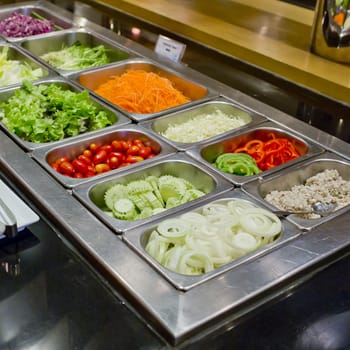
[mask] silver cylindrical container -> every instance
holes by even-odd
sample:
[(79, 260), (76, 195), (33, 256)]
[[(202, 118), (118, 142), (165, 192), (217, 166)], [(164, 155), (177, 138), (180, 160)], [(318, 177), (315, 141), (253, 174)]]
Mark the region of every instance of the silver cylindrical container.
[(315, 15), (312, 30), (311, 51), (323, 57), (339, 62), (346, 63), (350, 63), (350, 11), (349, 7), (350, 3), (348, 0), (318, 0), (315, 9)]

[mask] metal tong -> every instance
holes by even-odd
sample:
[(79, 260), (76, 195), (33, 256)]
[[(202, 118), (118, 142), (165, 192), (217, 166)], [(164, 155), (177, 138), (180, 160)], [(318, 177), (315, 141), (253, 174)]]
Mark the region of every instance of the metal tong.
[(15, 215), (12, 211), (0, 197), (0, 234), (5, 234), (8, 238), (12, 238), (16, 236), (18, 232), (17, 221)]

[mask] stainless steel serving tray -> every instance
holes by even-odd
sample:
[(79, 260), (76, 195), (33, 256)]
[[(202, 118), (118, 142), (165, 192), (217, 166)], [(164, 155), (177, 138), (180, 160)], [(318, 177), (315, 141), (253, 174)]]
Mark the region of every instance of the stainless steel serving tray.
[[(48, 146), (37, 149), (32, 152), (32, 157), (37, 161), (54, 177), (67, 188), (71, 188), (80, 184), (114, 174), (118, 174), (122, 172), (143, 166), (151, 161), (155, 161), (159, 162), (164, 157), (176, 152), (175, 149), (155, 136), (149, 134), (137, 126), (128, 124), (108, 131), (102, 131), (96, 135), (84, 137), (77, 140), (67, 140), (56, 146)], [(130, 165), (126, 167), (118, 168), (105, 173), (86, 178), (75, 178), (62, 175), (53, 169), (50, 164), (60, 157), (66, 157), (73, 159), (77, 156), (92, 143), (100, 145), (110, 144), (114, 139), (123, 140), (128, 139), (133, 140), (138, 139), (144, 142), (148, 142), (152, 148), (157, 154), (155, 157), (139, 162)]]
[[(66, 189), (43, 169), (37, 162), (32, 159), (0, 129), (0, 158), (5, 170), (24, 192), (53, 223), (59, 232), (75, 244), (79, 249), (117, 291), (121, 291), (125, 298), (147, 323), (175, 346), (186, 341), (185, 347), (196, 338), (221, 331), (227, 326), (235, 325), (243, 317), (253, 310), (282, 295), (287, 295), (307, 278), (344, 254), (349, 248), (349, 214), (345, 213), (306, 232), (268, 252), (235, 267), (184, 292), (176, 288), (151, 264), (146, 262), (144, 258), (110, 227), (116, 223), (107, 224), (96, 213), (100, 211), (90, 200), (86, 192), (82, 194), (90, 205), (79, 203), (77, 192)], [(240, 92), (193, 71), (182, 65), (167, 61), (146, 48), (126, 40), (128, 49), (136, 50), (140, 55), (173, 67), (184, 75), (194, 77), (204, 85), (250, 110), (262, 115), (309, 140), (313, 140), (324, 148), (338, 153), (350, 160), (350, 153), (348, 145), (340, 140)], [(217, 178), (226, 179), (202, 163), (198, 165)], [(110, 177), (107, 181), (122, 181), (123, 175)], [(184, 210), (201, 203), (193, 202), (178, 211)], [(123, 37), (112, 35), (119, 44)], [(187, 163), (194, 164), (200, 163), (191, 158)], [(96, 181), (95, 185), (103, 185), (104, 181)], [(87, 190), (92, 187), (87, 184), (83, 184)], [(284, 222), (293, 226), (288, 218)], [(132, 230), (125, 230), (125, 237)], [(154, 218), (154, 220), (162, 219), (164, 216)], [(233, 186), (231, 181), (229, 187), (231, 191)], [(164, 215), (174, 215), (175, 211)]]
[[(294, 164), (321, 153), (325, 150), (321, 146), (298, 135), (292, 131), (277, 124), (271, 121), (267, 121), (255, 126), (251, 126), (230, 135), (226, 135), (213, 141), (200, 144), (185, 151), (188, 155), (210, 167), (210, 168), (219, 173), (237, 186), (240, 186), (245, 183), (267, 176), (267, 175), (286, 168)], [(278, 137), (282, 137), (291, 140), (301, 156), (295, 159), (274, 168), (269, 169), (258, 174), (249, 176), (240, 176), (223, 172), (211, 164), (213, 164), (218, 156), (225, 152), (229, 152), (253, 139), (258, 139), (265, 140), (270, 132), (274, 132)]]
[[(32, 70), (38, 69), (42, 69), (42, 76), (34, 80), (37, 80), (45, 78), (54, 77), (56, 74), (45, 66), (31, 57), (16, 46), (12, 44), (8, 43), (0, 43), (0, 52), (3, 52), (4, 49), (8, 48), (7, 57), (7, 61), (17, 61), (21, 63), (29, 66)], [(19, 86), (23, 83), (21, 81), (13, 84), (4, 85), (0, 86), (0, 90), (15, 86)]]
[[(60, 29), (56, 30), (63, 30), (68, 29), (74, 27), (74, 22), (73, 15), (69, 12), (47, 1), (29, 1), (27, 2), (22, 2), (10, 5), (2, 5), (0, 8), (0, 21), (5, 19), (12, 15), (13, 12), (17, 12), (24, 15), (30, 16), (34, 11), (38, 14), (48, 20), (52, 20)], [(5, 35), (2, 35), (7, 41), (12, 42), (16, 42), (23, 39), (23, 37), (9, 37)], [(47, 34), (38, 34), (34, 36), (36, 37), (44, 36)], [(29, 36), (26, 38), (33, 37), (33, 36)]]
[[(336, 169), (344, 180), (350, 181), (350, 162), (347, 160), (331, 152), (327, 152), (312, 158), (304, 161), (280, 172), (264, 178), (243, 185), (242, 189), (247, 193), (263, 203), (272, 210), (278, 209), (264, 199), (267, 194), (274, 190), (281, 191), (290, 190), (292, 186), (303, 184), (308, 178), (317, 174), (318, 173), (327, 169)], [(317, 226), (333, 219), (338, 216), (348, 212), (350, 208), (350, 205), (347, 206), (334, 211), (330, 215), (316, 219), (305, 219), (296, 215), (290, 215), (286, 218), (302, 230), (311, 230)]]
[(150, 59), (144, 58), (132, 58), (127, 60), (103, 67), (88, 70), (83, 72), (70, 75), (69, 78), (81, 86), (88, 89), (92, 92), (100, 85), (108, 80), (113, 76), (118, 76), (130, 70), (142, 70), (155, 73), (170, 80), (172, 82), (173, 86), (180, 90), (184, 95), (191, 99), (190, 102), (154, 113), (144, 114), (129, 112), (123, 109), (99, 95), (95, 93), (94, 94), (117, 109), (122, 111), (132, 119), (137, 122), (157, 117), (163, 114), (182, 109), (207, 100), (217, 96), (219, 94), (211, 89), (195, 81), (190, 80), (183, 74), (167, 67)]
[(19, 42), (18, 44), (32, 55), (38, 60), (60, 74), (64, 76), (86, 70), (89, 68), (71, 70), (67, 69), (58, 68), (52, 65), (41, 57), (43, 55), (52, 52), (60, 51), (62, 48), (69, 47), (78, 42), (85, 46), (92, 48), (102, 45), (106, 48), (106, 53), (109, 60), (109, 64), (127, 59), (136, 55), (128, 50), (128, 49), (119, 45), (105, 37), (85, 28), (73, 28), (68, 30), (48, 33), (47, 35), (38, 37), (32, 37)]
[[(202, 165), (192, 160), (182, 153), (178, 153), (164, 158), (157, 163), (153, 162), (138, 168), (131, 169), (118, 175), (107, 176), (102, 179), (77, 186), (73, 188), (73, 194), (99, 218), (105, 223), (114, 231), (119, 234), (136, 227), (141, 226), (157, 218), (162, 218), (167, 215), (188, 207), (196, 203), (201, 202), (207, 198), (212, 198), (226, 191), (232, 189), (232, 185), (222, 177), (218, 176)], [(104, 202), (104, 194), (107, 189), (116, 184), (126, 184), (131, 181), (143, 179), (150, 175), (158, 176), (165, 175), (171, 175), (182, 178), (192, 183), (196, 189), (202, 190), (206, 195), (181, 205), (171, 208), (142, 220), (136, 220), (130, 221), (117, 219), (104, 212), (107, 208)]]
[[(109, 118), (112, 122), (112, 125), (103, 129), (108, 130), (115, 127), (131, 123), (131, 120), (123, 114), (116, 111), (94, 97), (90, 95), (90, 99), (96, 107), (104, 111), (108, 114)], [(52, 142), (48, 143), (35, 143), (26, 141), (21, 138), (14, 133), (9, 130), (4, 123), (0, 122), (1, 128), (19, 144), (24, 150), (30, 151), (44, 146), (51, 145), (57, 145), (67, 139)], [(45, 84), (56, 84), (64, 89), (73, 91), (78, 93), (78, 92), (84, 91), (63, 77), (54, 77), (46, 79), (41, 79), (33, 82), (34, 85)], [(0, 103), (5, 102), (14, 94), (16, 90), (20, 89), (22, 87), (15, 87), (4, 90), (1, 91), (0, 96)], [(96, 130), (83, 133), (79, 135), (71, 137), (73, 139), (78, 139), (86, 135), (92, 135), (102, 130)]]
[[(223, 97), (221, 97), (201, 103), (198, 105), (192, 106), (183, 110), (169, 114), (144, 122), (140, 122), (140, 125), (151, 132), (156, 134), (171, 144), (179, 150), (183, 151), (198, 144), (218, 138), (218, 137), (240, 131), (246, 127), (258, 124), (267, 120), (264, 116), (248, 110)], [(164, 134), (170, 126), (180, 125), (193, 118), (203, 115), (208, 115), (216, 112), (217, 110), (227, 115), (240, 118), (246, 122), (246, 124), (242, 126), (217, 135), (194, 142), (182, 142), (174, 141), (166, 137)]]
[(186, 275), (174, 272), (164, 267), (148, 254), (144, 249), (150, 234), (160, 223), (167, 219), (177, 218), (185, 213), (192, 212), (198, 213), (203, 207), (209, 203), (224, 204), (233, 199), (243, 199), (262, 208), (266, 209), (263, 205), (245, 194), (239, 189), (235, 189), (218, 196), (214, 199), (208, 199), (204, 202), (188, 207), (180, 212), (141, 226), (133, 230), (124, 233), (122, 237), (133, 248), (167, 280), (176, 288), (182, 291), (187, 291), (203, 283), (220, 275), (222, 275), (238, 266), (243, 265), (247, 262), (267, 254), (272, 250), (277, 249), (282, 245), (300, 235), (302, 232), (282, 218), (282, 229), (280, 237), (272, 243), (249, 253), (218, 268), (208, 273), (201, 275)]

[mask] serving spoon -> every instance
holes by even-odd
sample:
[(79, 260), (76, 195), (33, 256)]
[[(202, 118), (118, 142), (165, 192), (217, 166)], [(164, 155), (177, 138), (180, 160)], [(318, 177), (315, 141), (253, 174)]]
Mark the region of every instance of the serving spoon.
[(337, 203), (333, 202), (317, 202), (312, 205), (312, 209), (310, 210), (291, 211), (285, 210), (277, 210), (272, 213), (276, 214), (278, 216), (285, 216), (293, 214), (317, 214), (321, 216), (322, 217), (330, 215), (333, 212), (337, 205)]

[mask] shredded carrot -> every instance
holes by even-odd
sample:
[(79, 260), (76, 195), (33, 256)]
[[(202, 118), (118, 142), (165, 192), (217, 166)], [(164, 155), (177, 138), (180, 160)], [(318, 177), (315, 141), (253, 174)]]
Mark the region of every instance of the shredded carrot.
[(98, 94), (127, 111), (135, 113), (146, 114), (157, 112), (166, 109), (191, 101), (174, 87), (169, 79), (163, 77), (153, 72), (147, 72), (143, 70), (129, 70), (119, 76), (113, 76), (94, 90)]
[(334, 21), (341, 27), (342, 27), (345, 21), (345, 13), (343, 12), (339, 12), (339, 13), (334, 15), (333, 18)]

